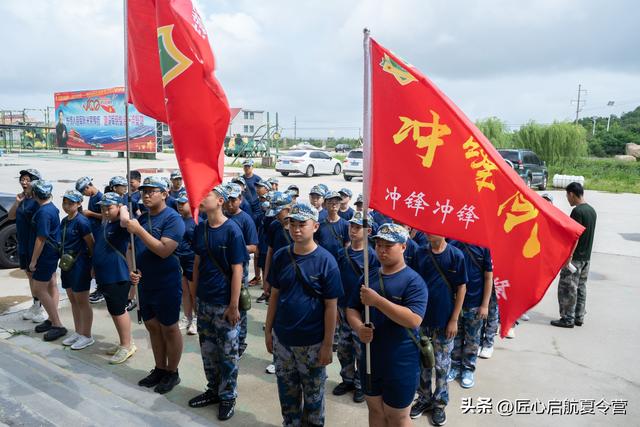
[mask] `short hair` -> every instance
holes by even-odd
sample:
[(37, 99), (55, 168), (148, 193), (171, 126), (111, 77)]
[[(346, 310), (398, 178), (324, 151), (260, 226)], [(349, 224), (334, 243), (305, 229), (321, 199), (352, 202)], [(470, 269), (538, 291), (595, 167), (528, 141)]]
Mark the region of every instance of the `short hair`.
[(584, 189), (582, 185), (580, 183), (576, 182), (571, 182), (565, 189), (567, 193), (572, 193), (578, 197), (582, 197), (584, 193)]
[(129, 178), (130, 180), (133, 179), (140, 181), (141, 181), (141, 174), (140, 172), (136, 170), (132, 170), (129, 174)]

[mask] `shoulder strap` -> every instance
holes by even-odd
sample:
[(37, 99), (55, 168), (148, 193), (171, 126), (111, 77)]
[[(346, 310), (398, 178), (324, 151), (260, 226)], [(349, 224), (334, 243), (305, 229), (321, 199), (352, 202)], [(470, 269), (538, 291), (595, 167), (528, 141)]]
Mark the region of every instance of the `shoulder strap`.
[(106, 230), (108, 223), (105, 223), (103, 229), (103, 236), (105, 241), (110, 247), (113, 250), (126, 262), (127, 262), (126, 256), (121, 252), (108, 240)]
[(455, 298), (456, 293), (450, 282), (439, 264), (432, 251), (431, 248), (427, 248), (427, 252), (428, 252), (431, 258), (433, 263), (437, 270), (439, 274), (449, 288), (452, 294), (452, 298)]
[(361, 276), (363, 274), (359, 266), (354, 261), (349, 254), (349, 248), (345, 248), (344, 251), (346, 257), (352, 269), (357, 276)]
[(344, 246), (344, 241), (341, 236), (338, 235), (335, 230), (331, 222), (327, 219), (325, 219), (326, 223), (335, 239), (339, 241), (341, 244), (341, 246)]
[(287, 229), (281, 223), (282, 228), (282, 232), (288, 245), (289, 245), (292, 243), (288, 232), (287, 233)]
[(297, 280), (302, 284), (305, 291), (309, 296), (323, 300), (323, 296), (314, 289), (307, 281), (303, 275), (294, 257), (291, 244), (287, 249), (289, 255), (294, 268)]
[(208, 233), (208, 220), (206, 220), (204, 224), (204, 240), (208, 255), (209, 259), (212, 261), (215, 266), (223, 275), (228, 283), (230, 283), (231, 279), (227, 273), (218, 262), (213, 255), (209, 246)]
[[(418, 339), (415, 335), (413, 330), (409, 328), (405, 327), (404, 329), (406, 330), (409, 336), (414, 343), (418, 348), (420, 351), (420, 345)], [(386, 296), (386, 294), (384, 286), (384, 281), (382, 277), (382, 272), (380, 268), (378, 271), (379, 282), (381, 293), (383, 297), (388, 299)]]

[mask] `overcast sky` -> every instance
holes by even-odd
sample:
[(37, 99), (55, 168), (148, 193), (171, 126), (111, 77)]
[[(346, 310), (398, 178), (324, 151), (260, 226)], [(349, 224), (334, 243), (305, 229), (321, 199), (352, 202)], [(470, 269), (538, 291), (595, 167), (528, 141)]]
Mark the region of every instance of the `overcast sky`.
[[(298, 136), (357, 136), (362, 122), (362, 27), (370, 27), (373, 37), (425, 73), (472, 119), (496, 116), (515, 126), (533, 120), (543, 123), (574, 119), (578, 83), (587, 90), (583, 115), (619, 114), (640, 105), (640, 3), (632, 0), (446, 1), (369, 1), (325, 0), (319, 1), (197, 0), (197, 4), (208, 29), (218, 68), (217, 73), (232, 106), (279, 112), (280, 125), (286, 128), (284, 135), (292, 135), (294, 115), (298, 121)], [(122, 1), (111, 0), (1, 0), (0, 5), (2, 52), (0, 63), (0, 109), (42, 108), (53, 105), (53, 92), (92, 89), (123, 85), (123, 50)], [(617, 102), (613, 108), (605, 107), (609, 99)]]

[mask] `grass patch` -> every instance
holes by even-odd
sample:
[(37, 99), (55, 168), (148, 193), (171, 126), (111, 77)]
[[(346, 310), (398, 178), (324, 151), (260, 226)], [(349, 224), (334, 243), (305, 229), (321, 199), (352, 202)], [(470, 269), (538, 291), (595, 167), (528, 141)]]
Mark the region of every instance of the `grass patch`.
[(613, 159), (593, 158), (577, 158), (575, 159), (565, 159), (553, 165), (549, 165), (549, 179), (552, 180), (555, 174), (574, 175), (585, 176), (585, 188), (592, 190), (604, 191), (616, 193), (640, 193), (640, 162), (624, 162)]

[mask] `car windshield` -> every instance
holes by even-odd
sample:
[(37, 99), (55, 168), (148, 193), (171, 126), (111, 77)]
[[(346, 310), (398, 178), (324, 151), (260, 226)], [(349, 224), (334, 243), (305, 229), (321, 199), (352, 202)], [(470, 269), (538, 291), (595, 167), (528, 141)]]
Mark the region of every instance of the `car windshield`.
[(291, 157), (302, 157), (307, 153), (304, 151), (293, 151), (285, 154), (284, 155), (284, 156)]
[(361, 151), (352, 151), (348, 154), (348, 158), (361, 159), (363, 158), (363, 152)]
[(519, 160), (518, 152), (517, 151), (499, 150), (500, 155), (505, 159), (510, 161), (513, 162), (518, 162)]

